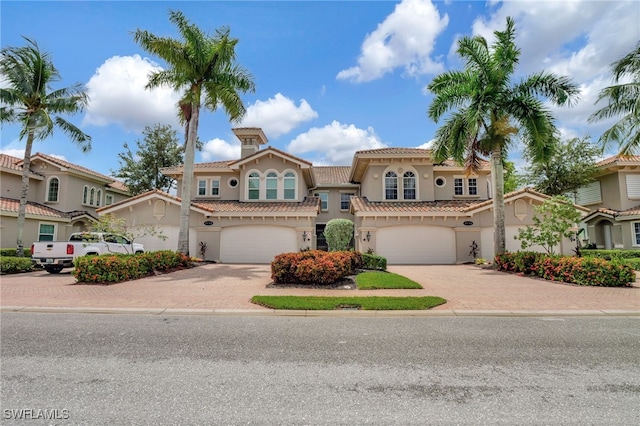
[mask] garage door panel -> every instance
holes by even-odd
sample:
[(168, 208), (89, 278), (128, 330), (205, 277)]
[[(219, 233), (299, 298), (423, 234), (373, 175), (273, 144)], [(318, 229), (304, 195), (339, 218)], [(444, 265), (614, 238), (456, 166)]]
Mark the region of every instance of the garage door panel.
[(236, 227), (224, 228), (221, 233), (221, 261), (227, 263), (270, 263), (276, 255), (287, 252), (297, 252), (298, 250), (295, 230), (291, 228), (274, 226), (244, 226)]
[(376, 237), (376, 245), (378, 254), (387, 258), (388, 263), (393, 264), (452, 264), (456, 262), (455, 233), (451, 228), (428, 226), (399, 226), (378, 229)]

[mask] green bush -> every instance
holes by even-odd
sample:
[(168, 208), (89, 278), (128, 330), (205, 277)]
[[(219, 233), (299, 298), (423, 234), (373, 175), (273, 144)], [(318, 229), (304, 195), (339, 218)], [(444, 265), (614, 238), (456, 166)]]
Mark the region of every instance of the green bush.
[(617, 259), (621, 259), (640, 258), (640, 250), (616, 250), (594, 249), (582, 249), (581, 252), (584, 257), (595, 257), (602, 258), (608, 260)]
[(327, 252), (316, 250), (309, 250), (304, 252), (292, 253), (284, 253), (277, 256), (271, 264), (271, 276), (275, 283), (290, 283), (327, 285), (333, 283), (342, 278), (352, 274), (358, 269), (362, 267), (362, 255), (357, 252), (347, 251)]
[(24, 257), (13, 257), (2, 255), (0, 258), (0, 274), (11, 274), (18, 273), (29, 272), (33, 270), (33, 264), (30, 258)]
[[(6, 248), (4, 249), (0, 249), (0, 256), (11, 257), (16, 257), (17, 249), (15, 248)], [(24, 253), (24, 257), (31, 257), (31, 248), (26, 248), (26, 247), (23, 249)]]
[(637, 271), (640, 271), (640, 258), (631, 258), (627, 259), (620, 259), (620, 263), (621, 263), (628, 266)]
[(383, 270), (383, 271), (387, 269), (387, 260), (385, 257), (373, 254), (365, 253), (362, 254), (363, 266), (364, 269), (375, 270)]
[(155, 271), (164, 272), (180, 268), (190, 267), (190, 257), (171, 251), (158, 251), (156, 252), (149, 252), (137, 255), (117, 255), (109, 254), (97, 256), (85, 256), (77, 257), (74, 261), (75, 268), (73, 273), (78, 282), (102, 284), (114, 283), (141, 278), (150, 275)]
[(498, 270), (533, 275), (549, 280), (572, 283), (581, 285), (618, 287), (619, 286), (627, 286), (636, 280), (636, 275), (632, 268), (617, 261), (608, 261), (604, 259), (587, 257), (579, 258), (573, 257), (549, 256), (541, 253), (521, 252), (506, 252), (495, 257), (495, 265)]

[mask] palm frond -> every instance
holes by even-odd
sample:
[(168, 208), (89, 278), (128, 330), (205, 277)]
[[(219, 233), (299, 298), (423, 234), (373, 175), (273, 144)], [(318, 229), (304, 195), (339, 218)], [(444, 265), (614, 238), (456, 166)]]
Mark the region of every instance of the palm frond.
[(92, 137), (82, 131), (76, 126), (61, 117), (55, 117), (54, 121), (57, 126), (70, 138), (70, 140), (79, 146), (82, 152), (89, 152), (91, 149), (91, 145)]
[(513, 91), (517, 95), (524, 94), (530, 96), (536, 95), (548, 98), (557, 105), (562, 105), (573, 106), (577, 102), (580, 91), (578, 86), (572, 82), (570, 78), (566, 76), (558, 76), (549, 72), (540, 72), (529, 76), (523, 80), (518, 84), (514, 86)]

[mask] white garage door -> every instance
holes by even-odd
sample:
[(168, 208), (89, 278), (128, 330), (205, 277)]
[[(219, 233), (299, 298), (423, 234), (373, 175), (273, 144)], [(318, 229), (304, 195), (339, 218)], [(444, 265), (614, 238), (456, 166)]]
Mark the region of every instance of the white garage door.
[(451, 228), (427, 226), (397, 226), (378, 229), (376, 236), (376, 252), (382, 256), (386, 257), (389, 264), (452, 264), (456, 262), (455, 233)]
[(295, 230), (291, 228), (274, 226), (241, 226), (237, 227), (224, 228), (221, 233), (221, 261), (227, 263), (270, 263), (276, 255), (286, 252), (298, 252), (298, 247)]

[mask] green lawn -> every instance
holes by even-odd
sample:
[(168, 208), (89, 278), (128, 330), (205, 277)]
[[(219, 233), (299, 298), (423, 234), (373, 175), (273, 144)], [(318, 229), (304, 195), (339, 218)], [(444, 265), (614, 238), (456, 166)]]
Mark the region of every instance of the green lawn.
[(445, 299), (438, 297), (431, 296), (421, 297), (379, 297), (375, 296), (361, 297), (328, 297), (306, 296), (254, 296), (251, 300), (251, 302), (268, 308), (288, 310), (325, 310), (346, 309), (350, 308), (354, 309), (371, 310), (425, 310), (446, 303)]
[(369, 271), (358, 274), (355, 279), (358, 289), (362, 290), (383, 289), (422, 289), (423, 287), (419, 284), (403, 276), (393, 273)]

